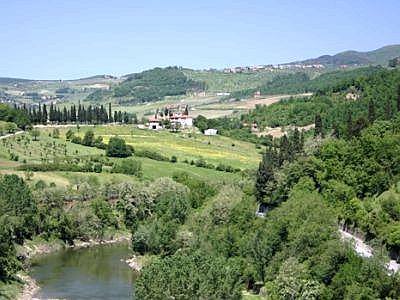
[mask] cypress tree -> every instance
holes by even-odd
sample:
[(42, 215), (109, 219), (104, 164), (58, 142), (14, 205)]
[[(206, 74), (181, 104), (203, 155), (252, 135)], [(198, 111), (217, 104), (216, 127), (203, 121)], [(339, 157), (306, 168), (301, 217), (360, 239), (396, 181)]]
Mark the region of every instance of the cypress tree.
[(43, 125), (44, 124), (47, 124), (48, 115), (47, 113), (47, 109), (45, 104), (43, 104), (42, 120)]
[(118, 111), (118, 122), (120, 122), (120, 124), (123, 120), (122, 116), (122, 112), (120, 111)]
[(76, 110), (75, 105), (71, 105), (70, 112), (70, 121), (72, 122), (76, 122)]
[(62, 122), (62, 114), (60, 108), (57, 108), (56, 117), (57, 122), (60, 123)]
[(256, 177), (256, 181), (255, 185), (256, 195), (257, 201), (262, 202), (265, 197), (270, 193), (269, 188), (274, 179), (274, 167), (272, 151), (269, 147), (263, 155), (261, 162), (260, 162)]
[(352, 137), (353, 135), (353, 126), (352, 113), (350, 110), (348, 113), (346, 124), (346, 134), (348, 138)]
[(393, 114), (392, 102), (389, 97), (386, 101), (385, 106), (385, 117), (388, 121), (389, 120), (392, 118)]
[(316, 114), (315, 117), (315, 122), (314, 137), (322, 136), (322, 119), (320, 115), (321, 114)]
[(83, 123), (87, 122), (87, 113), (84, 106), (82, 106), (82, 108), (81, 112), (82, 118), (81, 122)]
[(293, 159), (293, 153), (292, 149), (291, 144), (286, 134), (280, 139), (280, 143), (279, 160), (279, 166), (280, 166), (286, 161), (292, 161)]
[(300, 133), (297, 127), (296, 127), (293, 134), (292, 141), (293, 149), (295, 153), (300, 153), (302, 149), (301, 147), (300, 138)]
[(109, 103), (108, 112), (108, 122), (112, 123), (113, 121), (113, 119), (111, 107), (111, 103)]
[(302, 130), (302, 132), (300, 134), (300, 152), (303, 152), (304, 148), (305, 140), (304, 142), (305, 137), (304, 130)]
[(78, 109), (78, 122), (83, 122), (82, 112), (82, 108), (80, 103), (79, 102)]
[(49, 119), (51, 123), (55, 121), (55, 115), (54, 106), (52, 102), (49, 109)]
[(68, 113), (66, 107), (64, 106), (63, 110), (63, 114), (62, 121), (63, 123), (67, 123), (68, 119)]
[(130, 123), (129, 122), (129, 116), (126, 111), (125, 113), (124, 111), (123, 122), (126, 124)]

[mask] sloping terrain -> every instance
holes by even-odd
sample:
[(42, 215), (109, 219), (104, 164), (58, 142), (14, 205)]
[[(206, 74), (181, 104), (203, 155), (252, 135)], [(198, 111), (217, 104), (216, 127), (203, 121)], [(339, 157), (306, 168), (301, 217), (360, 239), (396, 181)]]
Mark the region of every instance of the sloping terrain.
[(390, 45), (371, 51), (364, 52), (352, 51), (354, 50), (341, 52), (334, 55), (324, 55), (317, 58), (300, 61), (300, 63), (305, 64), (314, 64), (333, 65), (337, 66), (344, 65), (382, 65), (386, 66), (388, 63), (388, 61), (400, 55), (400, 45)]

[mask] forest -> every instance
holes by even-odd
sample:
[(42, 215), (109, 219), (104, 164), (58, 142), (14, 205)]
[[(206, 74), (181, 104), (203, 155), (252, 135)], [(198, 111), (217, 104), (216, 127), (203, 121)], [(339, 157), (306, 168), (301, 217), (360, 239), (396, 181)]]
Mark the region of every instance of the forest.
[(350, 85), (353, 79), (362, 76), (367, 76), (374, 73), (383, 67), (365, 67), (346, 71), (338, 70), (324, 73), (311, 79), (305, 72), (298, 72), (293, 74), (279, 75), (262, 85), (254, 89), (249, 89), (235, 92), (230, 95), (230, 97), (237, 98), (244, 98), (252, 96), (258, 90), (262, 95), (285, 94), (292, 94), (310, 92), (317, 92), (322, 90), (327, 91), (334, 91), (336, 87)]
[[(298, 131), (273, 142), (267, 147), (254, 179), (255, 187), (241, 186), (241, 192), (228, 189), (212, 198), (212, 204), (192, 217), (185, 230), (195, 234), (186, 252), (182, 250), (155, 261), (145, 268), (137, 283), (137, 292), (141, 299), (159, 299), (182, 295), (181, 299), (210, 297), (209, 291), (213, 290), (221, 298), (240, 299), (240, 285), (255, 290), (258, 283), (262, 283), (260, 295), (266, 299), (396, 299), (400, 297), (399, 274), (389, 276), (384, 266), (385, 254), (369, 259), (358, 257), (351, 248), (340, 240), (338, 230), (340, 226), (363, 233), (367, 241), (395, 258), (399, 259), (400, 242), (399, 219), (400, 206), (399, 187), (400, 171), (398, 158), (400, 154), (400, 104), (399, 70), (389, 71), (380, 70), (368, 76), (354, 78), (349, 85), (321, 91), (328, 98), (337, 98), (339, 93), (355, 87), (361, 95), (359, 99), (343, 105), (337, 100), (338, 107), (344, 106), (339, 112), (335, 109), (324, 111), (317, 95), (308, 101), (315, 107), (310, 113), (316, 125), (314, 135), (303, 141)], [(265, 218), (256, 219), (251, 208), (255, 202), (262, 203), (267, 207)], [(196, 277), (198, 289), (192, 289), (192, 282), (184, 279)], [(212, 257), (205, 261), (197, 257), (205, 257)], [(276, 106), (288, 106), (285, 102)]]
[(203, 82), (197, 82), (187, 78), (187, 77), (178, 67), (170, 67), (166, 68), (157, 68), (128, 76), (126, 80), (113, 87), (111, 91), (97, 91), (89, 95), (86, 100), (89, 101), (100, 101), (104, 98), (117, 98), (119, 103), (125, 103), (134, 104), (153, 101), (157, 101), (162, 99), (166, 96), (184, 95), (188, 92), (193, 91), (204, 90), (205, 86)]

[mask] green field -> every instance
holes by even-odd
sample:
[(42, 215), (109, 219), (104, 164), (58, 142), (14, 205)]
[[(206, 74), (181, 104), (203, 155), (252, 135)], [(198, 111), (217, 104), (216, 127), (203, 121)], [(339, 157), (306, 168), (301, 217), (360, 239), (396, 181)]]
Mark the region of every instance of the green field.
[[(198, 167), (182, 162), (186, 160), (196, 160), (201, 158), (216, 166), (220, 163), (242, 169), (256, 168), (260, 156), (253, 144), (234, 140), (223, 136), (206, 137), (201, 134), (158, 132), (138, 129), (131, 126), (98, 126), (94, 127), (81, 127), (78, 133), (76, 126), (71, 128), (82, 137), (87, 130), (93, 130), (96, 136), (101, 135), (106, 143), (111, 136), (117, 135), (123, 138), (137, 150), (149, 150), (156, 151), (169, 158), (174, 155), (179, 159), (175, 164), (168, 161), (159, 161), (143, 157), (135, 157), (142, 165), (144, 179), (154, 179), (160, 177), (170, 177), (177, 172), (186, 172), (196, 177), (209, 181), (229, 182), (240, 178), (241, 174), (223, 172), (212, 169)], [(0, 174), (7, 174), (13, 173), (26, 177), (26, 172), (18, 171), (18, 167), (26, 163), (49, 163), (61, 161), (67, 158), (72, 159), (78, 163), (83, 161), (87, 158), (106, 155), (104, 150), (72, 143), (64, 139), (67, 128), (60, 128), (60, 138), (52, 138), (53, 128), (43, 128), (37, 142), (27, 133), (16, 135), (0, 141)], [(48, 184), (53, 182), (58, 186), (67, 186), (76, 184), (81, 181), (90, 181), (101, 184), (131, 181), (136, 180), (134, 176), (110, 173), (103, 169), (103, 173), (90, 173), (57, 171), (41, 172), (33, 172), (32, 183), (42, 180)], [(119, 158), (109, 158), (111, 162)]]
[[(283, 75), (298, 72), (295, 70), (282, 70), (268, 71), (264, 70), (256, 72), (240, 73), (226, 73), (219, 71), (211, 72), (213, 71), (203, 71), (184, 69), (184, 73), (190, 78), (196, 81), (202, 81), (206, 83), (207, 91), (212, 93), (221, 92), (231, 92), (246, 89), (256, 88), (265, 83), (271, 80), (278, 75)], [(321, 71), (311, 70), (305, 70), (311, 78), (318, 75)]]
[[(135, 149), (140, 150), (146, 149), (158, 152), (169, 157), (175, 155), (179, 161), (188, 160), (195, 160), (202, 157), (208, 162), (215, 164), (222, 163), (243, 169), (256, 167), (261, 157), (254, 144), (235, 140), (227, 137), (216, 135), (218, 136), (208, 137), (198, 133), (189, 133), (185, 132), (177, 133), (171, 133), (167, 131), (155, 131), (135, 128), (131, 125), (105, 126), (87, 127), (81, 126), (79, 132), (73, 128), (77, 135), (83, 136), (87, 130), (93, 130), (96, 137), (101, 135), (106, 143), (112, 136), (117, 135), (125, 139), (128, 144), (132, 145)], [(85, 154), (93, 148), (84, 147), (76, 144), (74, 150), (83, 151), (79, 153)], [(54, 129), (43, 129), (43, 135), (46, 136)], [(64, 137), (65, 133), (68, 129), (64, 128), (60, 128), (61, 137)], [(101, 150), (97, 150), (95, 154), (99, 154)]]

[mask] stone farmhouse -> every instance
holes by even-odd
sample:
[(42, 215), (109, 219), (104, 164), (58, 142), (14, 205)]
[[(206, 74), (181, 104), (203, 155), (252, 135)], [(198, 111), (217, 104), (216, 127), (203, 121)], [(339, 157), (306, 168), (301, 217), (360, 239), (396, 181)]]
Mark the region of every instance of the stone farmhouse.
[(154, 116), (149, 118), (148, 129), (157, 130), (169, 127), (171, 129), (176, 129), (174, 130), (183, 129), (187, 129), (193, 127), (193, 118), (189, 114), (189, 110), (187, 104), (182, 111), (181, 106), (170, 106), (165, 108), (161, 111), (157, 110)]

